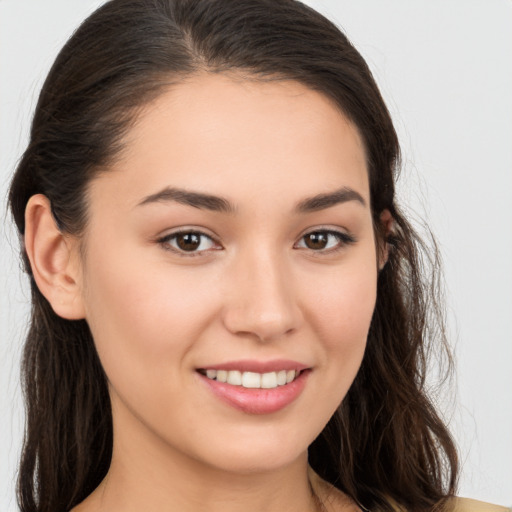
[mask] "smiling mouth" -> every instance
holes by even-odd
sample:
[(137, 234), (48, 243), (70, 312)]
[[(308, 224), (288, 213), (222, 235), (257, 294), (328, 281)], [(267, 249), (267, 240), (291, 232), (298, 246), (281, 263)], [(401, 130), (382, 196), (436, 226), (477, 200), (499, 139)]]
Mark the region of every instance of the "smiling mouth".
[(289, 384), (299, 377), (304, 370), (283, 370), (264, 373), (260, 373), (247, 371), (229, 370), (199, 369), (198, 372), (209, 379), (220, 382), (249, 389), (272, 389)]

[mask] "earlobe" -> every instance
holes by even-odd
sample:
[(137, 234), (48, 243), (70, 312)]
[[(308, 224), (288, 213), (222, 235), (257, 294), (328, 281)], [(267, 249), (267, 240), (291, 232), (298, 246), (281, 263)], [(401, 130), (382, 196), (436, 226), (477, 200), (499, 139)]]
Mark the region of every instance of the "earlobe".
[(381, 271), (385, 266), (389, 258), (389, 254), (390, 246), (387, 240), (393, 229), (394, 224), (394, 220), (392, 215), (389, 210), (386, 209), (381, 212), (380, 217), (380, 221), (382, 228), (383, 238), (379, 246), (379, 271)]
[(39, 289), (51, 305), (56, 314), (66, 319), (75, 320), (84, 318), (84, 310), (79, 277), (80, 277), (77, 249), (77, 241), (61, 232), (57, 226), (51, 211), (50, 201), (43, 194), (36, 194), (29, 199), (25, 212), (25, 247), (30, 263), (34, 278)]

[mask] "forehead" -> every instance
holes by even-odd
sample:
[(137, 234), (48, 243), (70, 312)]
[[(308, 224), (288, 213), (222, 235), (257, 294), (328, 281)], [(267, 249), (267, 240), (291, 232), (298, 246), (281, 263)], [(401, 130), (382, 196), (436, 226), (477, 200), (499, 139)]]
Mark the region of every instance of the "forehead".
[(249, 195), (255, 200), (263, 194), (275, 193), (277, 197), (310, 196), (312, 192), (322, 192), (345, 186), (353, 187), (369, 202), (369, 190), (364, 147), (358, 131), (329, 98), (295, 81), (261, 81), (217, 74), (202, 74), (193, 76), (173, 86), (144, 109), (125, 138), (123, 151), (110, 172), (101, 175), (93, 187), (111, 185), (118, 196), (135, 205), (141, 198), (165, 186), (187, 188), (230, 197)]

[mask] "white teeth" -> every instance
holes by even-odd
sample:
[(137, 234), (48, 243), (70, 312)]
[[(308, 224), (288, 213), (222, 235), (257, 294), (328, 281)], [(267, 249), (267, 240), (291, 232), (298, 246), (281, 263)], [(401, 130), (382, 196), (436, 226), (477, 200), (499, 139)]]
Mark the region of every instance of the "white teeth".
[(268, 373), (264, 373), (261, 377), (261, 388), (271, 389), (272, 388), (276, 388), (277, 386), (277, 376), (276, 372), (272, 372)]
[(277, 372), (277, 385), (281, 386), (286, 384), (286, 380), (287, 374), (286, 370), (282, 370), (282, 371)]
[(228, 370), (214, 370), (208, 369), (205, 373), (207, 378), (232, 385), (255, 389), (256, 388), (271, 389), (288, 384), (300, 375), (300, 371), (290, 370), (283, 370), (276, 372), (269, 372), (261, 374), (254, 372), (243, 372), (236, 370), (226, 371)]
[(210, 379), (215, 379), (217, 376), (217, 370), (213, 370), (209, 369), (211, 370), (206, 370), (206, 376)]
[(260, 388), (261, 386), (261, 374), (253, 372), (244, 372), (242, 376), (242, 386), (246, 388)]
[(239, 371), (230, 371), (228, 372), (227, 383), (228, 383), (232, 385), (242, 385), (242, 373)]

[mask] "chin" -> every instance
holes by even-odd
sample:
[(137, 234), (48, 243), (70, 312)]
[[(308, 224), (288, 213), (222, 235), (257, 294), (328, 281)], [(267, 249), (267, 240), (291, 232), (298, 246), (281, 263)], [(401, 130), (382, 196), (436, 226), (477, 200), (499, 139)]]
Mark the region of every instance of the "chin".
[(227, 454), (222, 458), (222, 462), (215, 465), (215, 469), (230, 473), (235, 473), (241, 475), (253, 475), (279, 471), (293, 464), (303, 458), (307, 461), (307, 450), (299, 453), (276, 453), (276, 451), (271, 451), (263, 453), (254, 454), (250, 453), (235, 453)]
[(253, 474), (277, 471), (290, 465), (303, 458), (307, 461), (307, 450), (310, 443), (317, 436), (300, 437), (296, 435), (291, 435), (289, 431), (279, 432), (269, 432), (267, 428), (255, 435), (241, 434), (235, 434), (222, 441), (218, 439), (215, 444), (212, 440), (207, 453), (203, 452), (203, 461), (207, 458), (210, 466), (227, 472), (241, 474)]

